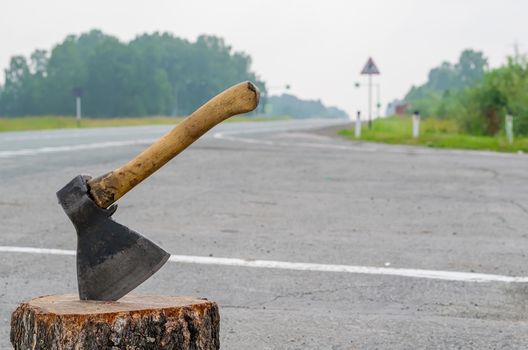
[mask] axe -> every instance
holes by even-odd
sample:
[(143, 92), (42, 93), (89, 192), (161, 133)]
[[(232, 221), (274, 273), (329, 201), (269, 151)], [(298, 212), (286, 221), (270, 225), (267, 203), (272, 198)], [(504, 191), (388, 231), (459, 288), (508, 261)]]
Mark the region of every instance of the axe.
[(124, 165), (110, 172), (95, 178), (84, 175), (77, 176), (56, 193), (61, 205), (77, 231), (77, 271), (79, 294), (81, 300), (117, 300), (141, 284), (163, 266), (171, 255), (135, 231), (114, 221), (111, 217), (117, 209), (116, 201), (186, 148), (210, 129), (222, 121), (234, 115), (254, 110), (258, 104), (260, 94), (258, 88), (250, 82), (242, 82), (224, 91), (206, 103), (133, 159)]

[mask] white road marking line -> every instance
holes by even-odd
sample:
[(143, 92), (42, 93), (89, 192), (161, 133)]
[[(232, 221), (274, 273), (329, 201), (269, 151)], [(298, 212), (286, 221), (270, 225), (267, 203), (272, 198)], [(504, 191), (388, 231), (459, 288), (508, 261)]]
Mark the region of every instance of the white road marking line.
[(0, 246), (0, 252), (17, 253), (41, 254), (56, 255), (76, 255), (76, 251), (72, 250), (57, 249), (43, 248), (23, 247), (9, 246)]
[[(440, 153), (452, 155), (466, 155), (471, 152), (475, 155), (497, 157), (518, 157), (518, 154), (484, 151), (433, 149), (432, 150), (418, 147), (404, 149), (389, 147), (377, 147), (363, 144), (358, 147), (358, 145), (335, 144), (308, 142), (287, 142), (266, 140), (243, 137), (237, 137), (233, 135), (253, 134), (260, 133), (298, 131), (308, 130), (320, 127), (343, 124), (343, 121), (321, 121), (319, 122), (313, 122), (305, 125), (299, 124), (285, 125), (271, 125), (267, 127), (250, 128), (245, 128), (241, 130), (229, 130), (213, 134), (213, 138), (231, 141), (272, 146), (291, 147), (302, 147), (326, 149), (360, 152), (374, 152), (399, 153), (421, 155), (439, 154)], [(149, 144), (153, 143), (156, 139), (140, 139), (136, 140), (132, 140), (58, 146), (22, 149), (5, 151), (0, 151), (0, 158), (10, 158), (20, 156), (30, 156), (42, 154), (61, 152), (68, 152), (82, 150), (124, 146)]]
[(72, 139), (88, 137), (96, 135), (101, 135), (101, 131), (109, 138), (121, 135), (123, 130), (136, 131), (137, 129), (141, 129), (141, 134), (148, 133), (153, 133), (157, 134), (170, 130), (171, 125), (166, 124), (164, 125), (142, 125), (132, 126), (110, 127), (78, 129), (61, 129), (41, 130), (14, 132), (10, 132), (0, 133), (0, 142), (13, 141), (41, 140), (58, 139)]
[(18, 141), (37, 140), (49, 139), (72, 138), (78, 138), (84, 136), (80, 133), (76, 132), (68, 134), (61, 133), (53, 134), (45, 134), (46, 131), (37, 131), (43, 135), (24, 135), (8, 136), (0, 135), (0, 141), (4, 142), (7, 141)]
[(134, 145), (140, 145), (149, 144), (153, 143), (156, 139), (137, 139), (139, 140), (115, 141), (95, 143), (71, 145), (50, 147), (33, 148), (29, 149), (24, 149), (5, 151), (0, 151), (0, 158), (8, 158), (20, 156), (27, 156), (43, 154), (49, 153), (66, 152), (93, 149)]
[[(469, 154), (485, 157), (510, 158), (515, 158), (527, 155), (524, 153), (512, 153), (477, 150), (430, 148), (417, 146), (399, 145), (384, 144), (380, 147), (361, 145), (330, 144), (309, 142), (287, 142), (275, 141), (252, 138), (234, 136), (232, 135), (252, 134), (252, 131), (245, 132), (232, 132), (228, 133), (224, 132), (219, 132), (214, 134), (214, 138), (230, 141), (254, 144), (258, 144), (271, 146), (292, 147), (303, 147), (327, 149), (342, 150), (358, 152), (380, 152), (398, 154), (427, 155), (435, 154), (454, 155), (465, 156)], [(395, 146), (402, 146), (406, 148), (395, 148)], [(286, 132), (289, 130), (276, 130)], [(369, 142), (371, 145), (373, 142)]]
[[(267, 260), (248, 260), (244, 259), (179, 255), (171, 255), (169, 261), (175, 263), (200, 264), (208, 265), (229, 266), (290, 270), (301, 271), (326, 272), (332, 272), (358, 274), (381, 275), (452, 281), (484, 283), (489, 282), (518, 283), (528, 283), (528, 277), (517, 277), (501, 275), (477, 273), (450, 271), (396, 268), (344, 265), (305, 263)], [(41, 248), (8, 246), (0, 246), (0, 252), (57, 255), (75, 256), (76, 252), (72, 250)]]
[[(21, 156), (30, 156), (61, 152), (68, 152), (84, 150), (135, 145), (147, 145), (152, 143), (158, 138), (151, 138), (147, 139), (141, 139), (117, 141), (102, 142), (57, 146), (52, 146), (36, 148), (30, 148), (0, 151), (0, 158), (11, 158)], [(284, 130), (284, 125), (271, 125), (269, 126), (250, 127), (242, 130), (235, 130), (227, 131), (224, 133), (232, 134), (255, 133), (279, 131)], [(39, 135), (39, 138), (59, 138), (63, 136), (72, 137), (88, 136), (93, 133), (94, 129), (89, 131), (91, 132), (82, 134), (78, 132), (70, 134), (58, 135)], [(321, 122), (305, 125), (289, 125), (294, 129), (314, 128), (322, 125), (331, 125), (326, 122)], [(32, 135), (16, 136), (21, 139), (32, 138)], [(10, 140), (9, 138), (0, 139), (0, 141)], [(288, 130), (288, 125), (286, 127)], [(16, 137), (11, 138), (16, 139)]]
[[(243, 129), (228, 130), (215, 133), (213, 137), (222, 139), (226, 137), (226, 135), (237, 135), (248, 134), (267, 133), (276, 131), (281, 132), (299, 131), (303, 131), (336, 125), (340, 125), (344, 123), (341, 121), (335, 121), (331, 122), (327, 121), (316, 122), (306, 124), (302, 124), (280, 125), (266, 125), (255, 128), (250, 126)], [(263, 140), (254, 140), (260, 142)]]
[(231, 141), (247, 143), (254, 144), (259, 144), (271, 146), (294, 147), (304, 147), (317, 148), (328, 149), (343, 150), (361, 152), (375, 152), (379, 149), (375, 147), (368, 147), (362, 146), (362, 147), (333, 144), (302, 142), (288, 143), (290, 142), (273, 141), (269, 140), (255, 139), (244, 137), (238, 137), (227, 135), (224, 133), (219, 132), (214, 134), (214, 138), (221, 139)]

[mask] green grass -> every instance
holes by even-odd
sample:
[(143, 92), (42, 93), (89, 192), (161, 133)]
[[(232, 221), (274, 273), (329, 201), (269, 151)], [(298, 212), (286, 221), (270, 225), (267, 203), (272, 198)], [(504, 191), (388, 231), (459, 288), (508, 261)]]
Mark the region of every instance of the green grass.
[[(74, 117), (58, 116), (29, 116), (27, 117), (5, 118), (0, 118), (0, 132), (13, 131), (37, 130), (71, 128), (77, 128), (77, 124)], [(173, 125), (184, 119), (181, 117), (151, 116), (153, 117), (129, 118), (83, 118), (81, 122), (81, 128), (106, 127), (133, 126), (142, 125)], [(288, 119), (288, 117), (279, 116), (277, 117), (261, 117), (235, 116), (225, 121), (230, 122), (265, 121), (272, 121)]]
[[(498, 136), (494, 137), (486, 136), (475, 136), (461, 133), (453, 120), (443, 120), (432, 118), (421, 119), (420, 137), (416, 139), (412, 138), (412, 121), (410, 117), (392, 117), (375, 120), (373, 123), (371, 131), (364, 127), (362, 131), (361, 140), (386, 143), (390, 144), (421, 145), (437, 148), (445, 148), (483, 150), (506, 152), (528, 152), (528, 138), (514, 138), (514, 142), (510, 145), (504, 136)], [(355, 140), (353, 129), (341, 129), (338, 134), (352, 140)]]

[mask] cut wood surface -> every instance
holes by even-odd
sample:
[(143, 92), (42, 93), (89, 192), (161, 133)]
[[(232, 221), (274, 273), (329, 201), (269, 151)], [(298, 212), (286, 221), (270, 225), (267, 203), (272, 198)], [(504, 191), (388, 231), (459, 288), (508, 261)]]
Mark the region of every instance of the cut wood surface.
[(93, 350), (98, 349), (182, 349), (208, 350), (219, 349), (219, 312), (216, 302), (196, 298), (152, 295), (128, 295), (116, 302), (80, 301), (76, 294), (42, 296), (22, 304), (13, 313), (11, 321), (11, 342), (15, 350), (40, 349), (60, 350), (73, 349)]

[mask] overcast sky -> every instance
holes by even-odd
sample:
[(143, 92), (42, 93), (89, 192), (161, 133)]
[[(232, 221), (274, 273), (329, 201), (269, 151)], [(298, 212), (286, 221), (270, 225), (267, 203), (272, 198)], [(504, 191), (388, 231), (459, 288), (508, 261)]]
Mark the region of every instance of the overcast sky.
[(111, 0), (51, 0), (47, 1), (9, 0), (0, 3), (0, 67), (5, 68), (11, 55), (22, 54), (27, 55), (36, 48), (49, 49), (70, 33), (76, 34), (96, 28), (127, 41), (144, 32), (166, 31), (191, 40), (204, 33), (222, 36), (235, 50), (248, 52), (253, 59), (253, 69), (273, 88), (271, 92), (281, 93), (280, 86), (291, 83), (291, 92), (303, 98), (320, 99), (325, 103), (343, 108), (350, 113), (359, 108), (365, 109), (366, 89), (355, 89), (353, 83), (358, 80), (367, 81), (358, 74), (369, 56), (373, 57), (383, 74), (375, 79), (381, 83), (382, 103), (403, 96), (411, 85), (424, 83), (430, 68), (446, 60), (455, 61), (464, 48), (483, 50), (493, 67), (505, 62), (505, 56), (513, 54), (514, 42), (519, 41), (521, 52), (528, 51), (528, 25), (526, 21), (528, 1), (522, 0), (283, 0), (187, 0)]

